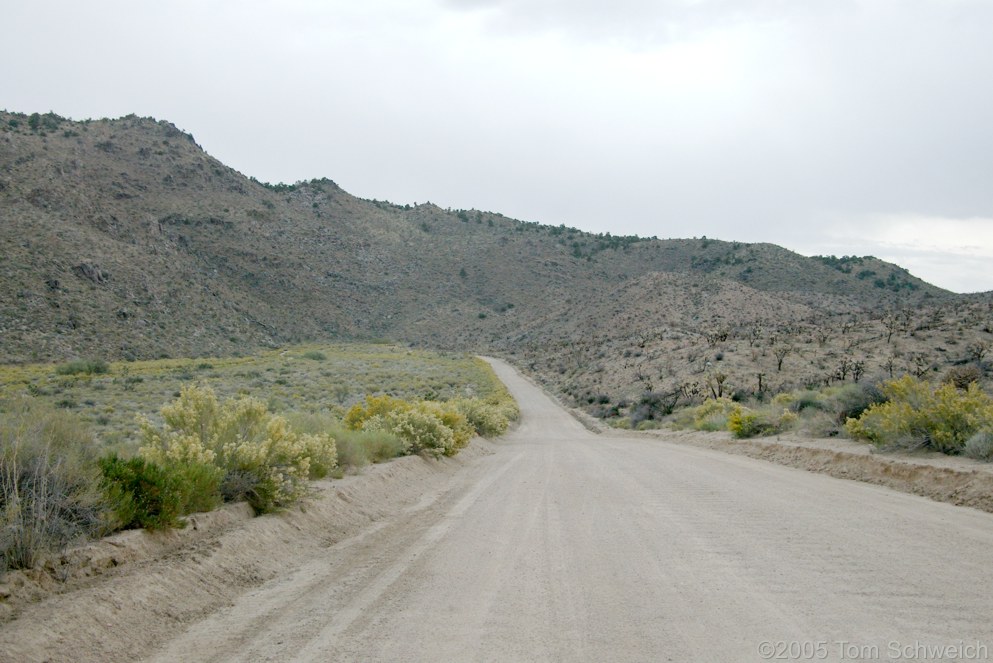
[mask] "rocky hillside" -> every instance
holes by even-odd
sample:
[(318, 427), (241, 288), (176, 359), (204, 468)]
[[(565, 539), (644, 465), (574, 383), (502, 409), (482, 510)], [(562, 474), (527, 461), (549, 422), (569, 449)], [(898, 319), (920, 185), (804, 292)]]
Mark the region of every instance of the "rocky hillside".
[[(131, 116), (115, 120), (72, 122), (55, 115), (0, 114), (0, 361), (217, 355), (311, 339), (388, 339), (438, 347), (514, 354), (554, 376), (562, 347), (629, 350), (664, 341), (703, 345), (713, 333), (746, 334), (801, 320), (812, 326), (834, 316), (961, 303), (964, 299), (920, 281), (899, 267), (871, 258), (806, 258), (775, 245), (731, 243), (703, 238), (663, 240), (588, 234), (571, 228), (524, 223), (488, 211), (443, 209), (430, 203), (412, 206), (357, 199), (326, 179), (291, 185), (266, 185), (244, 176), (206, 154), (191, 137), (167, 122)], [(638, 386), (637, 369), (611, 360), (612, 384)]]

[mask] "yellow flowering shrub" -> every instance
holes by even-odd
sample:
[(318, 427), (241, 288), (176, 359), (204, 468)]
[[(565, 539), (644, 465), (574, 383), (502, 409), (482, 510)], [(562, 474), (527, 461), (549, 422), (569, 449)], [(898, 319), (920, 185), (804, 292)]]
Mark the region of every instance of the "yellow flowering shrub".
[(301, 435), (301, 442), (305, 448), (305, 452), (310, 460), (309, 469), (309, 478), (314, 479), (326, 478), (338, 465), (337, 443), (334, 437), (329, 433), (321, 434), (307, 434)]
[(692, 426), (695, 430), (715, 431), (727, 429), (729, 416), (739, 407), (728, 398), (708, 399), (691, 410), (693, 419)]
[(358, 431), (382, 431), (396, 436), (401, 440), (404, 453), (426, 452), (437, 455), (452, 455), (466, 446), (475, 434), (491, 436), (505, 433), (510, 421), (520, 416), (517, 404), (505, 389), (499, 389), (485, 401), (475, 398), (466, 398), (449, 401), (423, 401), (412, 403), (388, 395), (367, 396), (363, 402), (355, 404), (347, 411), (343, 423), (348, 429)]
[(365, 398), (364, 403), (357, 403), (350, 408), (343, 419), (346, 427), (352, 430), (361, 430), (368, 419), (378, 416), (384, 416), (396, 410), (403, 410), (410, 409), (411, 404), (403, 400), (387, 395), (376, 396), (370, 395)]
[(286, 419), (269, 413), (264, 403), (258, 399), (242, 397), (220, 404), (212, 390), (206, 387), (191, 385), (182, 389), (176, 401), (163, 408), (164, 430), (158, 430), (147, 420), (141, 422), (143, 444), (141, 452), (147, 459), (160, 464), (181, 464), (216, 467), (221, 478), (219, 490), (227, 500), (245, 499), (260, 513), (287, 505), (303, 495), (308, 479), (327, 475), (336, 466), (337, 456), (334, 439), (329, 435), (302, 435), (292, 429)]
[(438, 416), (422, 408), (395, 409), (384, 417), (385, 422), (391, 432), (409, 445), (408, 449), (409, 453), (416, 453), (423, 452), (437, 457), (443, 454), (449, 455), (455, 451), (455, 435), (451, 428), (447, 427)]
[(475, 434), (476, 430), (469, 422), (465, 415), (453, 404), (434, 401), (424, 401), (418, 404), (417, 408), (427, 413), (435, 416), (448, 428), (452, 431), (452, 445), (445, 450), (446, 455), (452, 455), (467, 445)]
[(857, 418), (848, 418), (845, 427), (851, 437), (869, 440), (877, 445), (894, 446), (923, 446), (946, 453), (955, 454), (963, 450), (967, 441), (979, 431), (993, 429), (993, 400), (974, 382), (964, 390), (958, 389), (951, 383), (934, 387), (912, 376), (908, 375), (898, 379), (886, 382), (882, 389), (887, 401), (871, 406)]
[(248, 476), (256, 479), (250, 489), (245, 491), (244, 498), (259, 512), (267, 512), (291, 503), (303, 495), (310, 470), (310, 461), (303, 437), (293, 432), (283, 417), (272, 417), (266, 422), (264, 436), (231, 437), (219, 450), (219, 459), (223, 467), (234, 476), (241, 478)]
[(728, 415), (727, 422), (728, 429), (735, 437), (742, 438), (752, 437), (764, 431), (759, 413), (742, 407), (737, 407)]
[(520, 415), (515, 403), (511, 400), (509, 405), (503, 405), (484, 401), (477, 398), (463, 398), (453, 402), (455, 407), (459, 410), (478, 434), (486, 437), (499, 436), (506, 432), (510, 421), (516, 418)]
[(793, 426), (798, 418), (796, 414), (788, 410), (783, 409), (784, 402), (774, 403), (767, 408), (760, 410), (754, 410), (739, 406), (735, 407), (728, 416), (727, 423), (727, 428), (736, 438), (747, 438), (762, 435), (770, 435), (779, 433)]

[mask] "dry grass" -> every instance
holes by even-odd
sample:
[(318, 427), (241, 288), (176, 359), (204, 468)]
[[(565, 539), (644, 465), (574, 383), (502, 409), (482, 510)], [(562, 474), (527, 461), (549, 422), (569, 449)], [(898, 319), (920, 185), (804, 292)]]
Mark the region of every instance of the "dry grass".
[(183, 385), (200, 382), (214, 390), (221, 399), (244, 394), (263, 400), (272, 413), (298, 412), (339, 417), (347, 408), (368, 394), (389, 394), (409, 400), (435, 399), (444, 400), (471, 395), (486, 397), (500, 387), (486, 365), (467, 354), (438, 353), (380, 344), (339, 344), (298, 346), (242, 357), (175, 359), (109, 363), (107, 373), (60, 375), (57, 364), (8, 365), (0, 367), (0, 399), (26, 395), (41, 403), (76, 414), (81, 421), (90, 426), (104, 448), (127, 454), (137, 448), (137, 415), (146, 415), (155, 420), (161, 407), (174, 399)]

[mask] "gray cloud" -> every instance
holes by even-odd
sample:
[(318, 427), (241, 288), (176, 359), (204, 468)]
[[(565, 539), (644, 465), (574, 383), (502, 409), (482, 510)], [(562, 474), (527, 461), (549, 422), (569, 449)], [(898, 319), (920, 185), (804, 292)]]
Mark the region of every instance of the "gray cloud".
[(699, 32), (746, 23), (776, 23), (795, 19), (843, 12), (852, 8), (854, 0), (811, 0), (801, 3), (784, 0), (618, 0), (608, 3), (592, 0), (444, 0), (443, 4), (456, 10), (485, 12), (490, 26), (495, 29), (525, 32), (550, 31), (572, 34), (581, 39), (595, 38), (639, 44), (663, 43), (685, 38)]

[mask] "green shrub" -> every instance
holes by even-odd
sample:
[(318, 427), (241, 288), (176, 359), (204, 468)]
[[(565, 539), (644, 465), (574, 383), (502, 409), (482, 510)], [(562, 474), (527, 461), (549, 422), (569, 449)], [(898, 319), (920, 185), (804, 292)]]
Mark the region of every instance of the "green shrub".
[(964, 390), (959, 390), (952, 384), (944, 384), (935, 388), (916, 378), (908, 375), (885, 383), (882, 389), (887, 401), (871, 406), (859, 418), (850, 418), (844, 427), (852, 437), (866, 439), (880, 446), (899, 447), (920, 446), (951, 454), (961, 453), (969, 439), (981, 430), (993, 429), (993, 400), (973, 382)]
[(887, 399), (881, 388), (873, 384), (861, 383), (855, 383), (827, 389), (827, 410), (834, 414), (839, 425), (843, 425), (849, 418), (858, 418), (871, 406), (882, 403)]
[(379, 463), (406, 454), (404, 443), (395, 435), (389, 431), (372, 429), (356, 431), (343, 428), (333, 431), (337, 446), (339, 466), (356, 469), (372, 463)]
[(316, 361), (324, 361), (327, 359), (327, 355), (320, 351), (315, 350), (311, 350), (303, 353), (304, 358)]
[(45, 555), (59, 551), (75, 541), (106, 530), (107, 525), (99, 485), (99, 476), (95, 460), (95, 444), (86, 427), (74, 417), (66, 413), (52, 410), (28, 398), (0, 402), (0, 572), (8, 568), (31, 568)]
[(373, 463), (379, 463), (404, 455), (404, 445), (402, 440), (397, 436), (387, 431), (361, 431), (357, 439), (364, 448), (367, 458)]
[(89, 375), (98, 374), (104, 374), (109, 372), (109, 366), (106, 361), (95, 359), (89, 359), (87, 360), (76, 360), (62, 364), (56, 367), (56, 373), (60, 375), (70, 375), (85, 374)]
[[(360, 468), (368, 464), (403, 455), (402, 446), (399, 440), (389, 433), (384, 431), (351, 430), (345, 427), (340, 420), (328, 413), (315, 413), (289, 412), (286, 417), (293, 429), (301, 433), (317, 437), (328, 436), (335, 441), (335, 464), (311, 460), (311, 478), (321, 478), (332, 474), (336, 467)], [(383, 438), (388, 438), (392, 443), (392, 451), (385, 451), (390, 442), (384, 442)], [(322, 464), (323, 468), (315, 467), (315, 462)]]
[(221, 505), (220, 485), (225, 473), (222, 469), (213, 464), (192, 462), (170, 464), (164, 467), (167, 471), (175, 475), (178, 482), (182, 499), (181, 510), (183, 515), (206, 512), (213, 510)]
[(810, 390), (804, 390), (794, 394), (788, 393), (780, 393), (773, 397), (772, 402), (774, 405), (786, 407), (799, 414), (807, 410), (816, 410), (825, 411), (828, 407), (821, 393)]
[(152, 462), (140, 457), (123, 460), (114, 454), (100, 460), (104, 489), (116, 519), (117, 527), (123, 529), (135, 528), (158, 529), (183, 526), (180, 517), (183, 513), (183, 490), (181, 478), (176, 474)]

